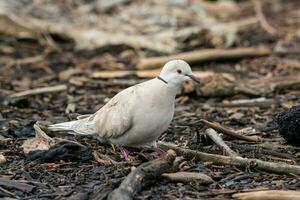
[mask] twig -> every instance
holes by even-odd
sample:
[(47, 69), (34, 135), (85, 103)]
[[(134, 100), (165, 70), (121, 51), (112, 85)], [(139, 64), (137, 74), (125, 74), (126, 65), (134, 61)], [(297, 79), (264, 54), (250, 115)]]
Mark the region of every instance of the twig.
[(8, 196), (13, 197), (17, 199), (19, 199), (18, 196), (17, 196), (13, 193), (12, 193), (5, 189), (1, 187), (0, 188), (0, 192), (2, 193), (1, 197), (4, 193), (5, 194)]
[(220, 125), (220, 124), (207, 121), (208, 120), (201, 119), (200, 122), (207, 126), (223, 133), (223, 134), (243, 140), (250, 142), (261, 142), (262, 140), (262, 139), (256, 136), (247, 136), (239, 134), (231, 130)]
[(210, 128), (208, 129), (206, 129), (205, 134), (209, 136), (223, 152), (225, 152), (226, 155), (231, 156), (238, 156), (238, 154), (231, 149), (230, 148), (223, 140), (214, 129)]
[(44, 61), (45, 61), (45, 56), (43, 55), (37, 55), (39, 56), (28, 57), (20, 59), (14, 60), (13, 62), (6, 64), (10, 66), (17, 65), (25, 65), (29, 64), (38, 63)]
[(268, 188), (266, 187), (257, 187), (259, 188), (249, 189), (244, 189), (240, 190), (234, 189), (233, 190), (227, 189), (220, 189), (222, 190), (214, 189), (208, 189), (208, 191), (206, 192), (201, 192), (197, 193), (198, 198), (199, 197), (206, 196), (211, 196), (226, 195), (233, 194), (239, 192), (248, 192), (257, 191), (268, 190)]
[(22, 97), (34, 95), (46, 93), (50, 93), (59, 92), (67, 90), (67, 86), (65, 85), (59, 85), (55, 86), (45, 87), (32, 89), (21, 92), (20, 92), (10, 95), (10, 97)]
[(263, 13), (262, 9), (262, 5), (260, 0), (252, 0), (254, 7), (256, 15), (260, 23), (262, 28), (268, 33), (271, 35), (277, 34), (276, 33), (276, 29), (273, 28), (267, 21)]
[(282, 153), (275, 150), (277, 149), (273, 149), (269, 148), (267, 149), (262, 147), (256, 146), (252, 146), (243, 144), (243, 145), (232, 143), (228, 146), (234, 147), (232, 148), (242, 149), (248, 151), (250, 151), (256, 153), (260, 153), (269, 155), (282, 158), (288, 159), (299, 160), (293, 155), (286, 153)]
[(266, 191), (259, 191), (240, 193), (232, 195), (233, 198), (241, 200), (299, 200), (300, 194), (300, 192), (298, 191), (287, 191), (273, 190), (270, 190)]
[(181, 155), (188, 159), (194, 159), (203, 161), (207, 161), (211, 162), (215, 164), (226, 165), (231, 165), (239, 167), (246, 168), (253, 167), (259, 170), (280, 174), (289, 174), (300, 175), (300, 166), (292, 165), (281, 163), (268, 162), (257, 159), (251, 159), (239, 157), (231, 157), (212, 154), (200, 152), (198, 151), (182, 148), (170, 143), (158, 142), (158, 146), (161, 148), (166, 149), (173, 149), (179, 155)]
[(253, 99), (247, 99), (235, 100), (228, 103), (221, 104), (221, 106), (228, 107), (255, 107), (266, 108), (271, 107), (275, 104), (280, 104), (280, 102), (273, 99), (267, 99), (263, 97), (259, 98)]
[(142, 188), (144, 186), (154, 181), (161, 176), (161, 174), (172, 171), (172, 166), (176, 156), (176, 153), (172, 150), (171, 150), (167, 152), (167, 153), (163, 158), (159, 158), (142, 164), (130, 173), (122, 182), (120, 186), (109, 194), (108, 199), (109, 200), (128, 200), (133, 198), (135, 194), (139, 192)]
[(246, 57), (251, 56), (264, 56), (268, 55), (272, 52), (269, 48), (265, 47), (250, 47), (248, 48), (225, 49), (211, 49), (199, 50), (181, 53), (174, 55), (158, 57), (146, 58), (142, 58), (139, 62), (137, 66), (138, 69), (148, 69), (159, 68), (163, 66), (167, 61), (174, 59), (182, 59), (188, 62), (189, 63), (194, 63), (214, 60), (223, 59), (234, 59)]

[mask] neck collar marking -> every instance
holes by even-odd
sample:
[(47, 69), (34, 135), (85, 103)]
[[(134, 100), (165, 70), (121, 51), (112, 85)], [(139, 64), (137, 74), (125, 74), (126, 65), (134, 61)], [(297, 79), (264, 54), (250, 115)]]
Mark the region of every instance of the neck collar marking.
[(165, 83), (166, 84), (168, 84), (168, 82), (161, 77), (159, 76), (156, 78), (158, 79)]

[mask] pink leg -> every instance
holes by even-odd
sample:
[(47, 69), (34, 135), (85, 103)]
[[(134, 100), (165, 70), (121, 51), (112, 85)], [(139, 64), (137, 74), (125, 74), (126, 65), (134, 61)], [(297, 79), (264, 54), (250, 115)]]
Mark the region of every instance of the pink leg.
[(156, 153), (158, 157), (163, 157), (166, 153), (167, 152), (162, 149), (157, 147), (153, 150), (156, 152)]
[(118, 145), (119, 148), (121, 152), (123, 158), (127, 161), (133, 161), (133, 156), (132, 158), (129, 154), (129, 151), (127, 149), (120, 145)]

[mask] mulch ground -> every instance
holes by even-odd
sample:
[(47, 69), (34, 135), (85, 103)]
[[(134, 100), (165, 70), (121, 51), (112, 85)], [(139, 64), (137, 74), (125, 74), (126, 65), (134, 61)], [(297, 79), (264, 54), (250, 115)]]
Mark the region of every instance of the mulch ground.
[[(7, 35), (0, 35), (0, 112), (0, 152), (5, 156), (6, 162), (0, 166), (0, 177), (28, 184), (18, 188), (5, 186), (0, 180), (0, 188), (5, 188), (5, 191), (0, 190), (0, 197), (18, 197), (22, 199), (105, 199), (108, 193), (118, 186), (131, 169), (132, 165), (128, 162), (121, 166), (105, 166), (98, 163), (92, 155), (93, 150), (105, 155), (118, 162), (123, 161), (118, 150), (114, 151), (110, 145), (101, 143), (94, 138), (88, 137), (60, 136), (74, 140), (88, 147), (88, 149), (75, 149), (76, 154), (61, 152), (55, 157), (34, 161), (30, 161), (24, 154), (21, 146), (25, 140), (35, 135), (33, 125), (37, 121), (63, 122), (74, 118), (77, 114), (65, 112), (67, 105), (71, 103), (75, 104), (75, 113), (85, 114), (94, 112), (106, 103), (108, 99), (123, 89), (144, 79), (132, 76), (122, 78), (98, 79), (89, 78), (92, 72), (107, 69), (108, 64), (113, 65), (134, 66), (130, 61), (138, 55), (134, 50), (125, 46), (118, 46), (107, 49), (102, 49), (90, 51), (75, 51), (71, 43), (57, 41), (62, 51), (50, 51), (44, 46), (33, 40), (18, 40)], [(193, 92), (187, 94), (179, 93), (177, 100), (175, 118), (166, 132), (161, 136), (160, 140), (174, 143), (184, 147), (200, 151), (219, 154), (223, 154), (208, 138), (201, 134), (205, 129), (198, 121), (203, 118), (211, 121), (218, 122), (227, 127), (237, 130), (247, 128), (260, 128), (275, 115), (300, 101), (300, 89), (289, 88), (275, 91), (267, 97), (278, 102), (265, 106), (235, 107), (227, 107), (223, 105), (233, 100), (244, 99), (249, 99), (249, 96), (238, 95), (227, 97), (202, 97)], [(144, 189), (137, 195), (135, 199), (172, 199), (176, 198), (189, 199), (231, 199), (232, 194), (241, 191), (268, 189), (300, 190), (300, 178), (294, 175), (280, 175), (256, 170), (255, 168), (240, 169), (230, 166), (220, 166), (207, 162), (187, 161), (188, 171), (205, 173), (213, 178), (214, 183), (205, 186), (195, 183), (173, 183), (163, 179)], [(193, 65), (193, 70), (224, 72), (232, 74), (238, 79), (245, 79), (287, 75), (299, 72), (300, 60), (298, 54), (272, 55), (265, 57), (206, 63)], [(273, 141), (256, 144), (225, 137), (231, 147), (243, 157), (300, 165), (299, 155), (300, 149), (287, 145), (276, 129), (268, 132), (255, 132), (260, 136)], [(238, 46), (254, 46), (259, 43), (273, 48), (281, 38), (267, 35), (258, 25), (253, 31), (244, 33), (240, 33)], [(63, 92), (30, 96), (25, 98), (8, 98), (9, 94), (31, 88), (50, 86), (59, 84), (65, 84), (69, 87)], [(155, 154), (150, 151), (131, 150), (131, 154), (137, 162), (145, 162), (155, 158)], [(271, 155), (262, 150), (281, 152), (290, 158)], [(290, 44), (298, 44), (300, 37), (295, 36), (288, 39)], [(76, 73), (68, 74), (69, 69), (82, 69)], [(36, 61), (32, 58), (43, 55), (43, 59)], [(295, 63), (289, 66), (286, 61), (291, 60)]]

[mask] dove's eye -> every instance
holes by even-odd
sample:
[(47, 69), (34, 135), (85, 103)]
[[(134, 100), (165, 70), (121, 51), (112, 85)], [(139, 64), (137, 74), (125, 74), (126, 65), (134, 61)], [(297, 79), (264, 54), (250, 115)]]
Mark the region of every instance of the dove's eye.
[(182, 72), (179, 68), (177, 71), (180, 75)]

